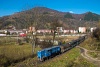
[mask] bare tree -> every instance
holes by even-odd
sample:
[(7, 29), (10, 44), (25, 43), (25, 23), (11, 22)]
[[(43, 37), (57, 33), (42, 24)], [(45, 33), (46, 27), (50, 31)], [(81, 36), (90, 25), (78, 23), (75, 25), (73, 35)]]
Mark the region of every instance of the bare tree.
[(39, 24), (40, 19), (40, 15), (38, 11), (37, 7), (35, 7), (34, 12), (34, 21), (32, 25), (33, 27), (34, 25), (35, 29), (36, 30), (32, 31), (33, 42), (32, 43), (32, 52), (34, 55), (36, 45), (38, 44), (36, 44), (37, 38), (37, 31), (39, 27), (38, 22)]
[(56, 32), (57, 34), (57, 27), (61, 27), (62, 25), (63, 24), (59, 23), (59, 21), (57, 17), (55, 17), (52, 21), (51, 26), (52, 31), (53, 30), (52, 34), (53, 32), (53, 45), (54, 43), (56, 33), (55, 35)]

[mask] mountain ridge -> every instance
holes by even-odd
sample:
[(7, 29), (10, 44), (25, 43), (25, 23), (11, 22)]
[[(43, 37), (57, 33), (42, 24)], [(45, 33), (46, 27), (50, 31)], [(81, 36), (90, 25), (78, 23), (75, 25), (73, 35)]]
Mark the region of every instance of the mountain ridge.
[[(56, 18), (59, 22), (60, 23), (67, 24), (63, 27), (70, 27), (74, 28), (80, 26), (85, 26), (86, 23), (84, 22), (92, 22), (91, 24), (93, 23), (94, 24), (96, 21), (97, 23), (100, 18), (100, 15), (90, 12), (88, 12), (81, 14), (75, 14), (67, 12), (62, 12), (55, 10), (44, 7), (36, 7), (28, 10), (27, 10), (15, 13), (15, 14), (7, 16), (1, 17), (0, 18), (0, 29), (3, 29), (8, 27), (6, 26), (12, 25), (19, 29), (26, 28), (27, 28), (32, 25), (35, 26), (35, 23), (38, 22), (38, 24), (37, 24), (39, 28), (50, 28), (50, 25), (49, 25), (52, 21), (53, 23)], [(84, 23), (80, 25), (79, 24), (80, 22)], [(93, 26), (93, 25), (89, 25), (92, 26)]]

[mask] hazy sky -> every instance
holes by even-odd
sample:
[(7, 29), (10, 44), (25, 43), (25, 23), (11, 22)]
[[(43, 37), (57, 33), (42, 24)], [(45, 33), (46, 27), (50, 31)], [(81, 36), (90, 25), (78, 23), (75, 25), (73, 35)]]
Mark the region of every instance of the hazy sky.
[(1, 18), (2, 16), (14, 14), (14, 13), (19, 12), (23, 10), (31, 8), (37, 6), (41, 6), (49, 8), (60, 11), (65, 12), (69, 12), (73, 13), (78, 14), (84, 13), (90, 11), (94, 13), (100, 14), (100, 7), (99, 9), (100, 4), (100, 0), (0, 0), (0, 14)]

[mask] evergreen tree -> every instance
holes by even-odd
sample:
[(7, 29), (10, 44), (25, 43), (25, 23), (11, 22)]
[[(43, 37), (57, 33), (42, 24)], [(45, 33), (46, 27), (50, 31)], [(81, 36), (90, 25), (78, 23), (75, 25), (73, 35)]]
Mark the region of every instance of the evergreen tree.
[(64, 18), (68, 18), (73, 19), (73, 16), (69, 13), (68, 12), (65, 16), (64, 14)]

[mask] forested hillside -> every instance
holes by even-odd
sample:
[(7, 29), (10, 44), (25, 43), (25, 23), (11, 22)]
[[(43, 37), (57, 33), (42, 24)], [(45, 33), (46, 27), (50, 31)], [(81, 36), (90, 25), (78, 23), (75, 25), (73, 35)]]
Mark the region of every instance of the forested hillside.
[(17, 29), (21, 29), (26, 28), (26, 29), (30, 26), (34, 26), (39, 28), (37, 29), (43, 29), (47, 28), (45, 29), (50, 29), (52, 24), (52, 23), (56, 23), (54, 22), (62, 24), (65, 28), (77, 28), (79, 26), (93, 26), (97, 25), (94, 23), (98, 22), (99, 18), (100, 20), (100, 15), (94, 14), (96, 13), (89, 12), (82, 14), (73, 14), (66, 12), (61, 12), (51, 9), (44, 7), (36, 7), (25, 11), (19, 12), (9, 16), (5, 16), (0, 18), (0, 29), (4, 29), (11, 25), (16, 27)]

